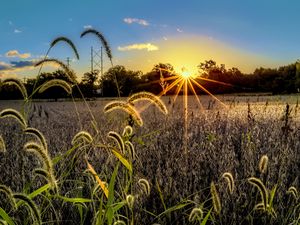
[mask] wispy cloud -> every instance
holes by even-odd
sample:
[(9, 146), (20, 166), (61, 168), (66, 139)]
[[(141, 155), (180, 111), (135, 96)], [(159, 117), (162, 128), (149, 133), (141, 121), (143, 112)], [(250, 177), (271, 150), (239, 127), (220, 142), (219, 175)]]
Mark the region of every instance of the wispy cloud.
[(159, 47), (153, 44), (149, 43), (138, 43), (134, 44), (125, 46), (119, 46), (118, 49), (120, 51), (127, 51), (136, 50), (140, 50), (155, 51), (159, 49)]
[(0, 62), (0, 71), (3, 70), (7, 70), (11, 68), (11, 65), (5, 62), (1, 61)]
[(8, 21), (8, 23), (11, 27), (13, 24), (13, 22), (12, 21)]
[(149, 26), (150, 24), (149, 22), (143, 19), (133, 18), (124, 18), (123, 21), (128, 24), (136, 23), (143, 26)]
[(168, 38), (164, 36), (163, 39), (163, 40), (167, 41), (168, 39)]
[(24, 59), (28, 58), (32, 55), (29, 53), (24, 53), (22, 54), (20, 53), (16, 50), (12, 50), (8, 51), (6, 54), (5, 53), (6, 57), (12, 58), (10, 57), (16, 57)]
[(83, 28), (86, 29), (92, 29), (93, 28), (92, 25), (84, 25)]
[(176, 32), (182, 33), (183, 31), (183, 30), (179, 28), (175, 29), (178, 31)]
[(0, 62), (0, 76), (1, 78), (10, 77), (15, 77), (19, 76), (16, 74), (19, 72), (29, 71), (35, 69), (34, 64), (37, 62), (34, 60), (31, 60), (27, 61), (13, 61), (9, 63), (8, 63), (1, 61)]
[(14, 29), (14, 33), (22, 33), (22, 31), (18, 29)]

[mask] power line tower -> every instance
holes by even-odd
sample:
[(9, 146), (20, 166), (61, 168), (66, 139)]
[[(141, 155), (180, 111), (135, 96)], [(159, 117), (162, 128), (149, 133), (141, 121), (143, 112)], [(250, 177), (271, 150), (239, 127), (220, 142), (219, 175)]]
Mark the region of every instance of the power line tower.
[(103, 76), (103, 50), (102, 46), (99, 50), (95, 50), (92, 46), (91, 48), (91, 72), (92, 72), (96, 69), (94, 68), (98, 68), (100, 72), (100, 76)]
[[(96, 50), (91, 47), (91, 53), (90, 51), (91, 59), (91, 73), (93, 73), (95, 69), (98, 69), (100, 72), (100, 77), (104, 76), (103, 75), (103, 50), (102, 45), (100, 49), (101, 50)], [(103, 97), (103, 85), (99, 90)]]
[(67, 64), (67, 67), (70, 68), (70, 58), (68, 56), (66, 60)]

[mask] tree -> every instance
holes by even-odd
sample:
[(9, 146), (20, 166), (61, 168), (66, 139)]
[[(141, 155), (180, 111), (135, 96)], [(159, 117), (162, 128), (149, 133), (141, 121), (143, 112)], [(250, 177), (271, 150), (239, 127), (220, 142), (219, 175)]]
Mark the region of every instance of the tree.
[(155, 94), (158, 94), (165, 90), (167, 87), (172, 81), (173, 80), (166, 79), (175, 75), (175, 73), (174, 69), (172, 65), (168, 63), (159, 63), (155, 65), (154, 65), (153, 69), (149, 72), (144, 75), (143, 75), (142, 79), (143, 85), (142, 83), (143, 90), (145, 90), (151, 92)]
[(101, 86), (103, 87), (103, 91), (105, 96), (116, 96), (118, 95), (118, 91), (115, 84), (115, 77), (117, 78), (119, 89), (121, 96), (127, 96), (132, 93), (136, 92), (139, 88), (137, 86), (140, 81), (140, 76), (141, 78), (142, 72), (140, 71), (136, 71), (126, 70), (124, 66), (118, 65), (113, 67), (112, 67), (106, 72), (104, 74), (100, 79)]
[(82, 80), (83, 85), (84, 84), (87, 84), (91, 86), (94, 86), (99, 76), (99, 70), (92, 70), (94, 71), (84, 73)]

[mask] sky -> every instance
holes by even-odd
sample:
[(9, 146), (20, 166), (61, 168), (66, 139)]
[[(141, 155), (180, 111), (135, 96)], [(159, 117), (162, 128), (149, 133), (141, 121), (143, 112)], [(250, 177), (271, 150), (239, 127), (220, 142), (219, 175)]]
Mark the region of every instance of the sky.
[[(52, 40), (60, 36), (66, 36), (74, 42), (80, 54), (80, 60), (76, 60), (72, 50), (64, 43), (57, 44), (49, 53), (49, 57), (59, 59), (66, 62), (67, 58), (71, 59), (70, 65), (76, 72), (78, 77), (90, 70), (90, 52), (91, 46), (98, 51), (102, 45), (95, 36), (90, 35), (80, 38), (80, 34), (86, 29), (91, 28), (98, 30), (105, 36), (112, 50), (113, 60), (114, 65), (124, 65), (127, 69), (149, 72), (156, 63), (171, 63), (177, 71), (183, 67), (196, 73), (198, 65), (206, 60), (213, 59), (219, 64), (225, 64), (227, 68), (236, 67), (245, 73), (252, 73), (257, 67), (267, 67), (274, 68), (294, 62), (300, 58), (300, 1), (294, 0), (253, 0), (249, 1), (233, 0), (134, 0), (42, 0), (2, 0), (0, 10), (0, 79), (11, 77), (23, 78), (37, 76), (38, 70), (33, 65), (45, 55)], [(110, 67), (108, 58), (104, 55), (104, 71)], [(46, 70), (54, 70), (57, 68), (46, 68)]]

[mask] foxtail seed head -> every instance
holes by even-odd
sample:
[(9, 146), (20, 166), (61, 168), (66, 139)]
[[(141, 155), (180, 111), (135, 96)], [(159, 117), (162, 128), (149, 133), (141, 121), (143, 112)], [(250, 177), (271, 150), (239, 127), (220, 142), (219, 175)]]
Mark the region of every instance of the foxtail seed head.
[(27, 123), (25, 119), (21, 113), (14, 109), (8, 108), (10, 109), (5, 109), (0, 112), (0, 118), (11, 117), (16, 119), (23, 127), (24, 128), (28, 127), (27, 126)]
[(6, 152), (6, 146), (3, 138), (0, 134), (0, 152)]
[(265, 210), (267, 210), (268, 203), (268, 199), (269, 197), (268, 192), (265, 186), (261, 180), (257, 178), (253, 177), (250, 177), (248, 180), (249, 183), (257, 187), (261, 195), (263, 205)]
[(4, 84), (12, 84), (14, 85), (19, 89), (23, 96), (23, 97), (25, 101), (28, 97), (27, 90), (23, 83), (18, 79), (12, 78), (8, 78), (4, 80), (3, 83)]
[(59, 79), (54, 79), (50, 80), (42, 84), (39, 88), (39, 93), (41, 93), (52, 87), (60, 87), (64, 89), (68, 94), (71, 94), (72, 93), (72, 89), (69, 83), (63, 80)]
[(128, 103), (133, 103), (142, 100), (147, 100), (149, 101), (156, 106), (157, 106), (160, 111), (165, 114), (168, 114), (168, 111), (165, 105), (161, 99), (155, 95), (149, 92), (140, 92), (132, 95), (128, 98)]
[(69, 39), (65, 37), (61, 36), (62, 37), (58, 37), (53, 40), (50, 45), (51, 49), (52, 48), (59, 42), (64, 42), (68, 44), (72, 49), (75, 54), (77, 59), (79, 60), (79, 55), (76, 47), (73, 42)]
[(143, 122), (141, 118), (139, 113), (137, 112), (135, 108), (126, 102), (122, 101), (113, 101), (104, 106), (104, 112), (106, 113), (110, 112), (114, 110), (120, 109), (126, 112), (130, 115), (131, 115), (135, 122), (140, 126), (144, 125), (143, 124)]
[(268, 157), (267, 155), (263, 155), (260, 160), (259, 163), (259, 171), (262, 173), (266, 173), (268, 165)]
[(289, 188), (287, 192), (287, 193), (292, 195), (295, 199), (296, 200), (298, 200), (299, 196), (299, 194), (296, 188), (297, 187), (292, 186), (290, 187)]
[(80, 143), (81, 141), (85, 141), (90, 144), (91, 143), (93, 142), (93, 138), (89, 132), (85, 131), (81, 131), (77, 133), (73, 138), (71, 144), (72, 142), (72, 146), (73, 145)]
[(126, 198), (126, 202), (128, 206), (131, 210), (133, 209), (135, 197), (132, 195), (127, 195)]
[(232, 194), (234, 190), (235, 186), (234, 180), (232, 174), (228, 172), (226, 172), (221, 176), (227, 181), (228, 185), (228, 188), (230, 192), (230, 194)]
[(139, 183), (140, 188), (142, 191), (143, 192), (148, 196), (150, 195), (150, 192), (151, 190), (149, 182), (145, 179), (141, 178), (143, 179), (139, 179), (138, 181), (138, 185)]
[(201, 208), (193, 208), (189, 216), (189, 222), (194, 222), (202, 220), (203, 216), (203, 212)]
[(214, 182), (211, 182), (210, 190), (212, 198), (213, 205), (214, 211), (217, 213), (215, 214), (220, 214), (222, 208), (221, 206), (221, 202), (215, 185)]
[(36, 224), (41, 225), (42, 223), (41, 214), (36, 204), (26, 195), (22, 193), (17, 193), (12, 196), (16, 199), (23, 201), (29, 208), (33, 219)]

